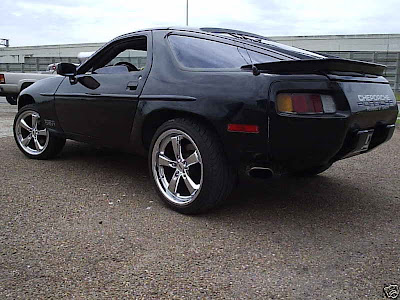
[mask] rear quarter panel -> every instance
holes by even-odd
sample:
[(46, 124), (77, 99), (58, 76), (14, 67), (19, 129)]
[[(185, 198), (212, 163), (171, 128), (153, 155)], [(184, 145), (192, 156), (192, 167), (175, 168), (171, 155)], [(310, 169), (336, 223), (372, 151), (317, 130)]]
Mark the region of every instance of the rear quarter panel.
[[(140, 99), (133, 129), (140, 131), (146, 118), (153, 113), (162, 110), (172, 110), (196, 115), (208, 120), (221, 139), (228, 155), (234, 160), (238, 160), (241, 152), (263, 152), (267, 151), (268, 131), (268, 126), (266, 101), (268, 97), (269, 82), (273, 79), (269, 75), (255, 76), (250, 72), (240, 71), (203, 71), (185, 70), (181, 68), (175, 59), (170, 49), (165, 35), (168, 31), (156, 31), (153, 35), (153, 65)], [(248, 134), (227, 132), (227, 123), (254, 124), (260, 127), (260, 134)], [(166, 101), (161, 99), (163, 95), (175, 95), (193, 97), (196, 101)]]

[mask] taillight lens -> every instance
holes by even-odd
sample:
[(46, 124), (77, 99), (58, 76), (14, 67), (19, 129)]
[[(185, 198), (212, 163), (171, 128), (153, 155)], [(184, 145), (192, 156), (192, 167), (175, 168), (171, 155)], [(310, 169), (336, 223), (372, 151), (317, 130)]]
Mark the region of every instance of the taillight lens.
[(336, 113), (336, 107), (332, 96), (328, 95), (317, 94), (301, 93), (283, 93), (277, 95), (277, 108), (279, 112), (298, 114), (311, 114), (332, 113)]
[(259, 133), (259, 129), (258, 125), (240, 124), (228, 124), (227, 129), (230, 132), (234, 132), (251, 133)]
[(0, 74), (0, 84), (5, 84), (5, 78), (4, 74)]

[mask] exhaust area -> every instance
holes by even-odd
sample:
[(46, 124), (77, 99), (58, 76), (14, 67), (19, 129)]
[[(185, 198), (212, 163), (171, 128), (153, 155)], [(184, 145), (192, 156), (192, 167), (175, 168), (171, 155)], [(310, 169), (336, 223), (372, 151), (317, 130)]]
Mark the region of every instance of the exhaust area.
[(248, 174), (250, 176), (254, 178), (265, 179), (267, 179), (273, 176), (273, 174), (274, 174), (272, 169), (265, 167), (253, 167), (249, 169)]

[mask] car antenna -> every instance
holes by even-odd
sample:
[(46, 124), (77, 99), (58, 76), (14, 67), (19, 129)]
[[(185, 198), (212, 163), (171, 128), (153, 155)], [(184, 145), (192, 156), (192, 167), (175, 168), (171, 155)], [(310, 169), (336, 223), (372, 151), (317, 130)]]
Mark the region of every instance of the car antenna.
[(261, 72), (259, 70), (255, 65), (253, 62), (248, 50), (245, 44), (245, 49), (249, 57), (251, 64), (252, 68), (252, 72), (254, 76), (256, 76), (260, 75)]
[[(252, 68), (252, 72), (254, 76), (256, 76), (260, 75), (261, 72), (259, 70), (255, 65), (253, 62), (251, 57), (245, 44), (244, 45), (244, 49), (245, 49), (250, 60), (250, 61)], [(231, 33), (229, 34), (237, 38), (245, 40), (248, 39), (242, 35), (241, 35), (237, 33)], [(242, 55), (243, 59), (245, 58)]]

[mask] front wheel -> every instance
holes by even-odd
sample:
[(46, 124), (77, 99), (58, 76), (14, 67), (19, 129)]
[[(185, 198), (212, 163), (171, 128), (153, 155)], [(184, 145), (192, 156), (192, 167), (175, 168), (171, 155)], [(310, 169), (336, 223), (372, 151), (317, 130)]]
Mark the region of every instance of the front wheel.
[(65, 143), (65, 138), (55, 136), (43, 126), (43, 122), (35, 105), (28, 105), (19, 110), (15, 118), (13, 127), (15, 142), (16, 140), (17, 145), (23, 154), (30, 158), (37, 159), (47, 159), (55, 156), (61, 151)]
[(235, 172), (229, 165), (218, 138), (202, 124), (194, 120), (182, 119), (173, 119), (163, 124), (156, 132), (152, 140), (149, 156), (149, 164), (150, 172), (158, 193), (163, 201), (171, 208), (181, 213), (188, 214), (198, 214), (211, 209), (222, 203), (231, 192), (235, 179)]

